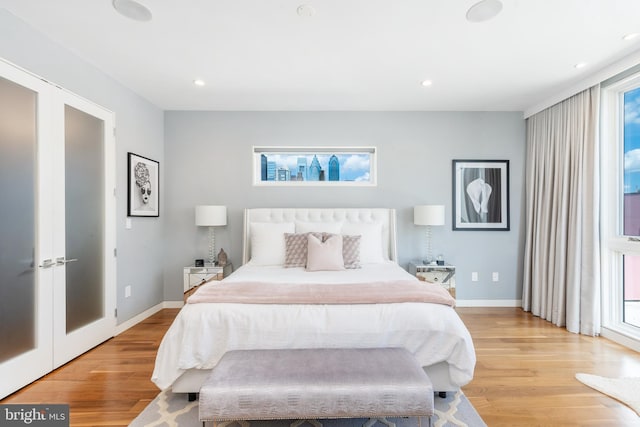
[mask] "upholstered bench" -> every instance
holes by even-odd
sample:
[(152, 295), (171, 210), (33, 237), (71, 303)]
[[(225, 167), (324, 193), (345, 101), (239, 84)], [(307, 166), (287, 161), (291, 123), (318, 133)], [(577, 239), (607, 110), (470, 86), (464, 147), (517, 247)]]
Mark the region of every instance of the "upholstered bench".
[(241, 350), (227, 352), (201, 387), (199, 400), (199, 417), (201, 421), (215, 421), (280, 419), (311, 420), (334, 418), (379, 418), (382, 422), (387, 423), (386, 417), (430, 417), (433, 413), (433, 388), (430, 380), (413, 356), (407, 350), (399, 348), (373, 348), (369, 349), (329, 349)]

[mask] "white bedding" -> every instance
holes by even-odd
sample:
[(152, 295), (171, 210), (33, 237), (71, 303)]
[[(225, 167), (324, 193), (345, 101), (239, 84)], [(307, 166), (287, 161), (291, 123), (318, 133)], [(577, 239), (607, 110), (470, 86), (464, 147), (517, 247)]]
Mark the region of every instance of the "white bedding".
[[(360, 304), (356, 305), (306, 305), (203, 303), (185, 305), (167, 332), (159, 348), (152, 380), (161, 389), (167, 389), (188, 369), (212, 369), (226, 351), (238, 349), (339, 348), (404, 347), (414, 355), (422, 366), (429, 366), (443, 361), (448, 363), (451, 382), (460, 387), (472, 380), (475, 363), (475, 353), (470, 334), (455, 311), (449, 306), (427, 303)], [(355, 283), (413, 277), (393, 262), (363, 265), (363, 269), (331, 272), (307, 272), (302, 268), (252, 266), (250, 262), (223, 280), (227, 282), (258, 280), (293, 284), (300, 281), (319, 283)]]
[(257, 266), (249, 262), (224, 280), (228, 282), (261, 281), (275, 283), (325, 283), (330, 284), (353, 283), (361, 283), (402, 279), (417, 280), (414, 276), (408, 273), (394, 262), (389, 262), (362, 264), (363, 268), (337, 271), (306, 271), (303, 267), (291, 268), (284, 268), (280, 266)]

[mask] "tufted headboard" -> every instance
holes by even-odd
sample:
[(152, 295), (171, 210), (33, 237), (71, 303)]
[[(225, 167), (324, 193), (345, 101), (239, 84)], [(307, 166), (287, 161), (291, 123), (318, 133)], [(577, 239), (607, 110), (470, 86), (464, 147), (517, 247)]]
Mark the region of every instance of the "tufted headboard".
[(274, 222), (272, 223), (301, 221), (310, 222), (340, 222), (365, 223), (378, 222), (382, 223), (384, 254), (389, 260), (397, 262), (396, 233), (396, 218), (395, 209), (379, 208), (250, 208), (244, 210), (243, 258), (243, 265), (251, 259), (251, 248), (250, 223), (255, 222)]

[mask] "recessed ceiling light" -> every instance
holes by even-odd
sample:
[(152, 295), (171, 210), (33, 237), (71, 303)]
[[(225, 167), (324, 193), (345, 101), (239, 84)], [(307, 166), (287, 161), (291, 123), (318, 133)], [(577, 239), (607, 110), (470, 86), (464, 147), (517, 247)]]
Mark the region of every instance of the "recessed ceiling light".
[(581, 62), (576, 64), (573, 66), (577, 69), (579, 69), (585, 67), (587, 64), (585, 62)]
[(205, 82), (203, 80), (199, 79), (195, 79), (193, 82), (194, 85), (199, 86), (204, 86), (205, 84)]
[(131, 19), (144, 22), (152, 20), (152, 15), (149, 9), (137, 2), (133, 0), (113, 0), (112, 3), (114, 9), (124, 16)]
[(316, 11), (315, 10), (312, 6), (305, 4), (303, 4), (298, 7), (296, 11), (299, 16), (306, 17), (310, 17), (314, 15), (315, 15)]
[(426, 80), (422, 81), (421, 85), (425, 87), (428, 87), (432, 85), (432, 81), (430, 80)]
[(470, 22), (478, 23), (479, 22), (483, 22), (491, 19), (498, 15), (502, 9), (503, 6), (500, 0), (482, 0), (469, 8), (466, 14), (466, 19)]
[(623, 40), (627, 41), (630, 40), (634, 39), (640, 35), (639, 33), (630, 33), (623, 36)]

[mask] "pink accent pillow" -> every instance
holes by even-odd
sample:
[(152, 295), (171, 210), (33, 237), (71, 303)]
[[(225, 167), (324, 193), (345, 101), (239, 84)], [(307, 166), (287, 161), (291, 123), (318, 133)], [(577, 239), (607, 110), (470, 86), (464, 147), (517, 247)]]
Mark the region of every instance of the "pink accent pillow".
[[(360, 247), (361, 235), (342, 235), (343, 243), (343, 260), (345, 269), (361, 269), (360, 256)], [(336, 234), (323, 233), (323, 241)]]
[(324, 242), (310, 233), (307, 237), (308, 241), (308, 250), (306, 267), (307, 271), (333, 271), (345, 269), (343, 258), (343, 240), (341, 235), (334, 235), (327, 238)]

